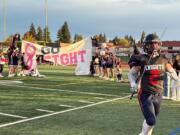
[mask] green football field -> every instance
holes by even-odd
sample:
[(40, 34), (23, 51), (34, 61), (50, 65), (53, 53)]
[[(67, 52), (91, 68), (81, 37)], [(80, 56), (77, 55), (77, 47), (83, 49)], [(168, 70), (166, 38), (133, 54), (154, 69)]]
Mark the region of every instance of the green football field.
[[(102, 80), (97, 77), (81, 76), (74, 76), (74, 67), (42, 65), (39, 68), (40, 73), (47, 76), (45, 78), (29, 77), (0, 78), (0, 135), (136, 135), (140, 132), (143, 119), (143, 117), (139, 107), (138, 101), (136, 95), (131, 101), (129, 98), (130, 93), (128, 83), (119, 83), (111, 81)], [(169, 100), (164, 100), (162, 104), (161, 112), (158, 118), (156, 126), (154, 129), (153, 135), (169, 135), (170, 132), (180, 128), (180, 102), (177, 102)], [(124, 72), (124, 77), (127, 78), (126, 72)], [(7, 74), (7, 67), (4, 73)]]

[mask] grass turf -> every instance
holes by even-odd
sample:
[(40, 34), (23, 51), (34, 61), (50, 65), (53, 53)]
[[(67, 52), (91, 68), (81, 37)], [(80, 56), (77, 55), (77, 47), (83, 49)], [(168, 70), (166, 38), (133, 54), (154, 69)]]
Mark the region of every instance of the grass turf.
[[(7, 77), (0, 79), (0, 112), (9, 114), (13, 114), (26, 117), (31, 118), (48, 114), (47, 112), (42, 112), (35, 110), (37, 109), (52, 110), (50, 111), (58, 112), (70, 109), (69, 107), (59, 106), (60, 104), (73, 106), (77, 107), (86, 106), (91, 103), (78, 102), (84, 100), (96, 103), (107, 100), (114, 99), (118, 97), (123, 97), (130, 94), (128, 83), (118, 83), (110, 81), (101, 80), (97, 77), (81, 76), (74, 76), (74, 67), (61, 67), (45, 65), (39, 67), (41, 73), (47, 76), (46, 78), (24, 77), (7, 78)], [(138, 103), (137, 99), (130, 100), (127, 98), (125, 99), (121, 99), (114, 101), (68, 112), (25, 122), (0, 128), (0, 135), (137, 135), (141, 129), (141, 126), (143, 119)], [(154, 130), (154, 135), (168, 135), (173, 130), (180, 127), (180, 114), (179, 116), (180, 108), (180, 103), (167, 100), (163, 102), (161, 112), (158, 118), (157, 124)], [(22, 119), (13, 117), (0, 115), (0, 125), (17, 121)], [(23, 82), (22, 84), (2, 83), (5, 80), (19, 80)], [(123, 76), (127, 76), (126, 71)], [(8, 74), (6, 70), (4, 74)], [(102, 94), (95, 94), (100, 93)]]

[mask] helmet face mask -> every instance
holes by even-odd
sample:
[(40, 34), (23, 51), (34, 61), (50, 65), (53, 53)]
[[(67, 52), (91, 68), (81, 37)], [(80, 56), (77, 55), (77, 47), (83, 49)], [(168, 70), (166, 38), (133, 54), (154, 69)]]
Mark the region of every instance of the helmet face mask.
[(150, 34), (148, 35), (147, 35), (143, 43), (143, 48), (145, 53), (146, 51), (147, 54), (151, 54), (156, 53), (156, 55), (159, 55), (161, 46), (161, 42), (159, 38), (156, 34)]

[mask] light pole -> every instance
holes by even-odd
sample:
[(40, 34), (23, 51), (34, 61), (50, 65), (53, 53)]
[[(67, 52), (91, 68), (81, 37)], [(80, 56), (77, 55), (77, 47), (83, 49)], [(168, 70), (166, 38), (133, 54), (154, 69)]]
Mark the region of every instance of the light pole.
[(7, 5), (6, 0), (3, 0), (3, 4), (4, 6), (3, 10), (4, 16), (3, 14), (4, 18), (4, 29), (3, 27), (4, 33), (3, 31), (4, 38), (4, 42), (6, 39), (6, 32), (7, 30), (6, 25), (6, 21), (7, 9)]
[(48, 29), (48, 2), (49, 1), (45, 0), (45, 45), (47, 43)]

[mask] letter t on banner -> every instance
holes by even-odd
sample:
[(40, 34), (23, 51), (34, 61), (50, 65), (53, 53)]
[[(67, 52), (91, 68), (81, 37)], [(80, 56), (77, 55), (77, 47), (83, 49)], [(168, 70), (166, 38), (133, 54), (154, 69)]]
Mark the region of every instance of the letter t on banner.
[(81, 52), (77, 54), (78, 61), (77, 66), (75, 70), (75, 75), (89, 75), (90, 71), (90, 63), (92, 59), (92, 45), (91, 38), (86, 38), (88, 39), (85, 39), (82, 41), (83, 47), (80, 51), (77, 52)]

